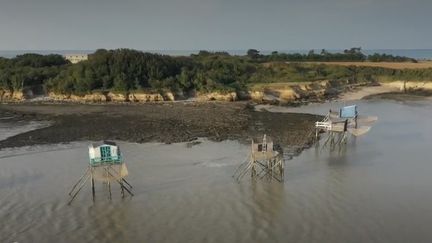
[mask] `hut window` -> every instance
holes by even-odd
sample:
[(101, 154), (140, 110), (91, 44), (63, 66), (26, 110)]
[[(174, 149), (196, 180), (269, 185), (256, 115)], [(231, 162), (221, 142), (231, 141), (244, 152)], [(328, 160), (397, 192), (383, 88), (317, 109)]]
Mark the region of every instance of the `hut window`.
[(109, 160), (111, 157), (111, 150), (109, 146), (104, 146), (100, 147), (101, 156), (101, 160), (103, 161), (105, 160)]

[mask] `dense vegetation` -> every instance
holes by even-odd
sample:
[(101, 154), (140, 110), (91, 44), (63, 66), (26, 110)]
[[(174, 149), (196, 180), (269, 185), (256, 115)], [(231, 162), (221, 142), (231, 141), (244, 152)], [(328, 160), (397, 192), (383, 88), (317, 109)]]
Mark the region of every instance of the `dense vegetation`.
[(307, 54), (288, 54), (274, 52), (270, 55), (262, 55), (256, 50), (250, 49), (245, 56), (232, 56), (224, 52), (214, 52), (202, 51), (197, 54), (186, 57), (176, 57), (146, 53), (129, 49), (109, 50), (98, 50), (89, 56), (89, 60), (72, 65), (59, 55), (49, 55), (25, 54), (12, 59), (0, 58), (0, 88), (13, 91), (20, 90), (24, 87), (43, 86), (46, 90), (64, 93), (82, 94), (97, 90), (104, 91), (112, 90), (122, 92), (134, 90), (153, 90), (157, 91), (168, 90), (176, 92), (226, 90), (242, 90), (255, 83), (292, 82), (298, 82), (328, 79), (333, 80), (342, 79), (356, 81), (372, 81), (380, 79), (395, 80), (432, 80), (432, 69), (408, 70), (399, 70), (371, 67), (347, 67), (332, 65), (305, 63), (300, 62), (310, 61), (406, 61), (410, 58), (376, 54), (368, 57), (361, 53), (360, 48), (353, 48), (342, 53), (329, 53), (324, 50), (318, 54), (312, 51)]
[(60, 55), (46, 55), (46, 56), (34, 54), (24, 54), (11, 59), (0, 58), (0, 88), (8, 90), (20, 90), (24, 86), (40, 85), (45, 83), (48, 80), (57, 76), (61, 69), (63, 69), (68, 62)]
[(293, 54), (273, 52), (269, 55), (260, 55), (258, 50), (252, 49), (248, 50), (247, 55), (252, 59), (265, 62), (272, 61), (301, 62), (332, 62), (330, 61), (339, 62), (350, 62), (355, 61), (360, 62), (364, 61), (381, 62), (417, 62), (416, 60), (411, 58), (377, 53), (367, 56), (361, 52), (361, 48), (352, 48), (350, 49), (345, 49), (342, 53), (338, 52), (334, 53), (322, 49), (320, 53), (317, 53), (313, 50), (309, 51), (308, 54), (293, 53)]

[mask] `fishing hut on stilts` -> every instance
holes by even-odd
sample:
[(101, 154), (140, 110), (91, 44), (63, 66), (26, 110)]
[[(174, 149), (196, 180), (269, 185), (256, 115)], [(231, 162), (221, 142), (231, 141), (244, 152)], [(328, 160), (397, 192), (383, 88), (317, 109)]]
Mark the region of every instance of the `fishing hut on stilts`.
[(128, 174), (128, 171), (125, 163), (124, 163), (120, 149), (115, 142), (107, 141), (102, 141), (104, 142), (91, 144), (89, 147), (89, 164), (85, 172), (81, 177), (74, 185), (69, 193), (70, 199), (69, 203), (71, 203), (85, 185), (88, 180), (90, 180), (93, 202), (95, 198), (95, 182), (102, 182), (106, 185), (109, 195), (110, 201), (112, 197), (111, 186), (112, 182), (119, 183), (122, 196), (123, 198), (126, 192), (131, 196), (133, 196), (131, 183), (127, 182), (125, 178)]
[(262, 179), (267, 178), (270, 180), (274, 179), (280, 182), (284, 181), (284, 166), (283, 151), (279, 146), (275, 146), (271, 138), (264, 135), (262, 141), (256, 141), (252, 140), (251, 147), (251, 152), (246, 161), (241, 164), (237, 169), (233, 177), (239, 182), (243, 177), (249, 173), (252, 179)]
[(371, 129), (371, 125), (379, 118), (370, 116), (364, 117), (359, 116), (358, 108), (356, 105), (346, 106), (339, 109), (339, 111), (334, 111), (330, 110), (323, 120), (315, 123), (315, 136), (318, 143), (321, 134), (323, 133), (326, 137), (324, 141), (323, 148), (328, 146), (332, 149), (346, 145), (349, 135), (352, 135), (356, 137), (361, 136), (367, 133)]

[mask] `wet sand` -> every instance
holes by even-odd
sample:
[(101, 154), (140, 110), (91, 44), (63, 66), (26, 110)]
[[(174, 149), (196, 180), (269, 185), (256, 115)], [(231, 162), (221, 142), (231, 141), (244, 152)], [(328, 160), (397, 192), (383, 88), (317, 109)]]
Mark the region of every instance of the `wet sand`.
[(354, 89), (341, 94), (335, 101), (349, 102), (350, 101), (356, 101), (364, 99), (388, 99), (400, 101), (409, 100), (413, 100), (424, 99), (432, 96), (432, 91), (426, 90), (420, 88), (415, 90), (411, 89), (407, 89), (406, 92), (402, 91), (400, 87), (389, 85), (386, 83), (383, 83), (370, 86), (360, 86)]
[(367, 95), (367, 96), (363, 97), (363, 99), (368, 100), (373, 100), (384, 99), (398, 101), (403, 102), (407, 101), (426, 100), (431, 100), (432, 98), (432, 91), (422, 90), (417, 90), (419, 91), (400, 92), (401, 91), (393, 92), (386, 92)]
[(287, 147), (292, 147), (301, 149), (308, 146), (312, 142), (311, 132), (314, 126), (314, 122), (320, 117), (316, 115), (261, 112), (257, 112), (248, 103), (240, 102), (210, 102), (206, 103), (176, 102), (177, 103), (133, 104), (95, 104), (91, 105), (73, 104), (9, 104), (0, 106), (0, 116), (13, 116), (17, 119), (34, 121), (35, 120), (50, 121), (54, 125), (16, 135), (0, 142), (0, 148), (27, 146), (41, 144), (52, 144), (77, 141), (98, 140), (117, 140), (142, 143), (149, 142), (175, 143), (180, 142), (192, 142), (199, 138), (207, 138), (213, 141), (220, 141), (229, 139), (244, 142), (249, 142), (251, 138), (266, 134), (272, 137), (275, 142)]
[(380, 94), (392, 92), (397, 93), (398, 89), (394, 87), (383, 85), (379, 85), (375, 86), (367, 86), (359, 87), (351, 91), (342, 94), (338, 99), (338, 100), (343, 101), (349, 101), (360, 100), (373, 95), (378, 95)]

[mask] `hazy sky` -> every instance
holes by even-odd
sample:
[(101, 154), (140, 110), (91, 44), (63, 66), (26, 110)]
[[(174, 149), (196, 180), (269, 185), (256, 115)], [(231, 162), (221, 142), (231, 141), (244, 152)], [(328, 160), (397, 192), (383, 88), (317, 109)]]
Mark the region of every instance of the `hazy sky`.
[(0, 50), (36, 50), (118, 48), (123, 47), (147, 50), (196, 50), (200, 49), (225, 50), (256, 48), (262, 50), (280, 50), (322, 48), (337, 49), (361, 46), (366, 49), (391, 48), (432, 48), (432, 13), (432, 0), (426, 0), (0, 0)]

